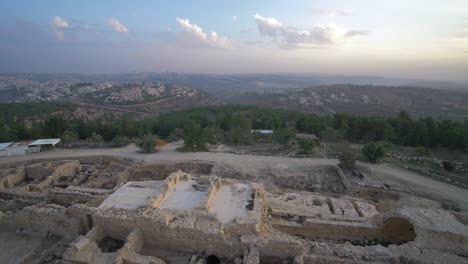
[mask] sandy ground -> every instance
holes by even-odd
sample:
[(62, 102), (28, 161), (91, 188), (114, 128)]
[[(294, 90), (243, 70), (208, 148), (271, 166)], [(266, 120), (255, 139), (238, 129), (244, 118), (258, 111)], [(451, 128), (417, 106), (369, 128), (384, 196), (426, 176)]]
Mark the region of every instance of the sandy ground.
[(186, 181), (182, 180), (175, 185), (173, 189), (169, 191), (166, 199), (161, 203), (160, 208), (164, 208), (184, 210), (192, 209), (196, 207), (202, 200), (206, 196), (206, 192), (198, 191), (193, 188), (193, 186), (197, 182), (193, 180)]
[[(12, 233), (5, 233), (1, 232), (0, 235), (0, 263), (4, 264), (23, 263), (34, 263), (40, 256), (43, 251), (53, 246), (58, 240), (57, 238), (35, 238), (24, 235)], [(19, 256), (22, 256), (22, 259), (19, 259)]]
[[(255, 175), (259, 171), (266, 168), (282, 170), (293, 170), (299, 167), (306, 167), (324, 165), (335, 165), (339, 161), (335, 159), (303, 158), (293, 158), (273, 156), (239, 155), (228, 153), (218, 153), (206, 152), (186, 153), (178, 152), (174, 149), (178, 146), (169, 144), (159, 152), (152, 154), (142, 154), (138, 152), (138, 148), (133, 144), (123, 148), (97, 149), (57, 149), (45, 152), (32, 154), (23, 156), (7, 157), (0, 158), (0, 163), (4, 163), (34, 159), (87, 156), (92, 155), (108, 155), (122, 157), (127, 157), (150, 162), (179, 161), (208, 161), (227, 165), (246, 175)], [(375, 175), (383, 181), (396, 182), (409, 188), (415, 191), (436, 199), (440, 198), (446, 200), (456, 202), (462, 211), (468, 212), (468, 190), (464, 189), (417, 174), (414, 172), (388, 164), (363, 164), (375, 171)]]
[(211, 210), (216, 213), (218, 217), (223, 223), (227, 223), (237, 217), (239, 218), (243, 218), (247, 216), (246, 206), (250, 197), (252, 190), (248, 184), (237, 183), (232, 185), (222, 185), (217, 193), (213, 202)]

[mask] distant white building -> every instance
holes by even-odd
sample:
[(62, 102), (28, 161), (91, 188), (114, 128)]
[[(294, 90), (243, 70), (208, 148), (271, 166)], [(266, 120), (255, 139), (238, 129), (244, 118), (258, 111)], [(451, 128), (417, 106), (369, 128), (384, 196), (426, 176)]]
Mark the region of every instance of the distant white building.
[(54, 139), (39, 139), (34, 141), (28, 145), (29, 149), (29, 152), (33, 153), (34, 152), (39, 152), (43, 149), (47, 149), (52, 148), (59, 144), (60, 142), (60, 138), (56, 138)]
[(0, 143), (0, 157), (2, 157), (6, 156), (6, 149), (15, 143), (13, 142), (6, 142), (4, 143)]
[(273, 130), (265, 130), (258, 129), (254, 130), (251, 130), (251, 133), (255, 133), (266, 134), (273, 134)]
[(28, 142), (20, 142), (14, 143), (16, 142), (9, 142), (5, 143), (0, 143), (0, 157), (5, 157), (21, 155), (25, 155), (29, 153), (29, 151)]

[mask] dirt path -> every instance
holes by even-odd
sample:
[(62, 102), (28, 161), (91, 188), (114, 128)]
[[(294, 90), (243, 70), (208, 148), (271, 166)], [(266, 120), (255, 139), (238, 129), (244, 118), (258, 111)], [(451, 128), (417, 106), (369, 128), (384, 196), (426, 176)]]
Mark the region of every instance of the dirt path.
[(364, 165), (379, 173), (383, 174), (384, 177), (391, 177), (411, 185), (412, 189), (418, 192), (424, 193), (430, 197), (435, 198), (440, 198), (456, 202), (460, 206), (463, 211), (468, 212), (468, 190), (423, 176), (391, 164), (369, 164), (367, 163), (362, 165)]
[[(152, 162), (177, 161), (208, 161), (231, 167), (236, 170), (247, 175), (255, 175), (261, 170), (266, 168), (279, 170), (290, 173), (294, 173), (295, 169), (313, 166), (328, 165), (334, 165), (339, 162), (335, 159), (303, 158), (293, 158), (273, 156), (243, 155), (239, 155), (228, 153), (199, 152), (195, 153), (183, 153), (175, 151), (175, 149), (167, 145), (163, 151), (153, 154), (144, 154), (138, 153), (138, 149), (134, 144), (123, 148), (95, 149), (58, 149), (50, 151), (22, 156), (8, 157), (0, 158), (0, 163), (4, 163), (34, 159), (87, 156), (92, 155), (107, 155), (125, 157)], [(443, 182), (437, 181), (404, 169), (388, 164), (368, 164), (366, 163), (361, 165), (368, 166), (377, 173), (382, 179), (386, 178), (401, 182), (409, 188), (418, 192), (423, 193), (430, 197), (439, 198), (456, 202), (464, 212), (468, 212), (468, 190), (457, 187)]]

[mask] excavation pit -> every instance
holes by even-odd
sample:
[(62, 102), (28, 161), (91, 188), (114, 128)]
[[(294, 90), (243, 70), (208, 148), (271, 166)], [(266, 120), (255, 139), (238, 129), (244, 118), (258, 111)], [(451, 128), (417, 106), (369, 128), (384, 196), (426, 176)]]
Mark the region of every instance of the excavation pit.
[(98, 242), (97, 244), (103, 253), (112, 253), (116, 252), (121, 248), (122, 248), (125, 243), (124, 241), (110, 238), (111, 237), (105, 237), (99, 241)]
[(235, 218), (244, 218), (248, 216), (248, 210), (252, 210), (253, 207), (254, 195), (252, 188), (250, 185), (242, 183), (226, 183), (221, 183), (221, 185), (215, 196), (211, 207), (211, 211), (215, 213), (222, 223), (227, 223), (231, 221)]
[(206, 196), (207, 192), (202, 190), (206, 188), (203, 188), (197, 181), (189, 179), (191, 180), (181, 180), (176, 183), (169, 191), (165, 200), (161, 203), (160, 208), (163, 209), (170, 209), (187, 210), (195, 208), (203, 199)]
[(100, 208), (111, 207), (123, 209), (135, 209), (149, 205), (151, 202), (153, 197), (157, 195), (161, 190), (164, 183), (161, 181), (146, 181), (142, 182), (129, 182), (117, 190), (108, 197), (99, 207)]

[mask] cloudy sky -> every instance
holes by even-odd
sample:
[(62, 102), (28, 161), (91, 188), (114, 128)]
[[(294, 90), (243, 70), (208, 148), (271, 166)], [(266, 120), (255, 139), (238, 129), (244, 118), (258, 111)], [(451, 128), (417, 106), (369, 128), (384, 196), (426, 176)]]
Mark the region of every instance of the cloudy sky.
[(172, 71), (191, 73), (257, 73), (280, 72), (340, 74), (456, 80), (468, 80), (468, 0), (361, 0), (247, 1), (161, 1), (145, 0), (133, 1), (99, 0), (62, 1), (42, 0), (1, 0), (0, 5), (0, 72), (61, 72), (84, 73), (146, 72)]

